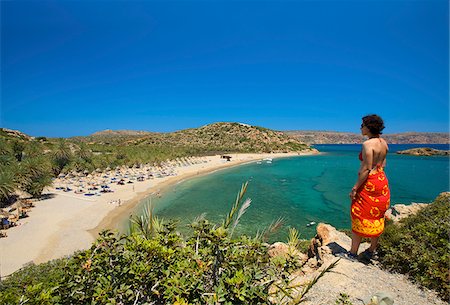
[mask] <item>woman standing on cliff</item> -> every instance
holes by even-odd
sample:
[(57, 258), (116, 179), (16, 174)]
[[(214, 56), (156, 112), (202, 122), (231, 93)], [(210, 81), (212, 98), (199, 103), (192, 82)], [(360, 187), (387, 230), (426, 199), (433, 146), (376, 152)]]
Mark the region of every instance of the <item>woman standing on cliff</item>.
[(347, 253), (347, 257), (351, 259), (356, 259), (359, 246), (363, 237), (367, 237), (371, 239), (371, 244), (369, 248), (361, 254), (364, 260), (370, 260), (377, 247), (379, 238), (384, 230), (384, 215), (390, 204), (390, 192), (388, 184), (388, 180), (384, 172), (384, 168), (386, 164), (386, 157), (388, 150), (388, 146), (385, 140), (380, 137), (384, 128), (384, 123), (381, 117), (375, 114), (362, 117), (361, 131), (362, 135), (369, 138), (362, 145), (362, 149), (359, 155), (361, 163), (358, 173), (358, 178), (350, 193), (351, 203), (352, 239), (351, 250)]

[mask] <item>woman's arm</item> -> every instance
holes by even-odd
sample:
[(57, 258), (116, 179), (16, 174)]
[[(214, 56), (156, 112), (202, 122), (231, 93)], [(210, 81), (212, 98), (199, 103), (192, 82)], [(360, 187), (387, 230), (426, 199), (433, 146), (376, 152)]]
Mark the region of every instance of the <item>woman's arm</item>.
[(359, 188), (366, 180), (370, 172), (373, 159), (373, 151), (369, 143), (368, 144), (367, 141), (363, 143), (362, 148), (362, 156), (363, 160), (361, 164), (360, 168), (358, 172), (358, 178), (350, 194), (351, 199), (355, 199), (356, 192)]

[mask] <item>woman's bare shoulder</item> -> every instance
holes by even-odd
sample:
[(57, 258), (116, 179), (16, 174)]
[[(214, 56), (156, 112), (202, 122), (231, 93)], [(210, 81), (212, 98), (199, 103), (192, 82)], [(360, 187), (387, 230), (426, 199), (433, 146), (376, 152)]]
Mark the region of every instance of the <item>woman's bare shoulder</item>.
[(367, 149), (371, 148), (376, 150), (380, 148), (380, 144), (387, 149), (388, 149), (388, 145), (385, 139), (381, 138), (370, 138), (372, 139), (367, 139), (367, 140), (362, 143), (364, 144), (362, 144), (365, 149)]
[(372, 139), (368, 139), (364, 141), (362, 145), (366, 147), (370, 147), (375, 145), (380, 142), (377, 140), (375, 141), (374, 142), (375, 138), (370, 138)]
[(362, 151), (364, 152), (368, 152), (373, 150), (374, 146), (374, 145), (371, 140), (372, 139), (369, 139), (365, 141), (362, 144)]

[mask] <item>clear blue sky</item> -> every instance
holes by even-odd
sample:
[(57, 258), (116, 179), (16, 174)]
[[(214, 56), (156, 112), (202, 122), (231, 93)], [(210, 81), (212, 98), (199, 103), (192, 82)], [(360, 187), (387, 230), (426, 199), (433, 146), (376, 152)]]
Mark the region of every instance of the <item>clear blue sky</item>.
[(242, 122), (278, 130), (329, 130), (359, 132), (360, 118), (365, 114), (378, 113), (385, 119), (388, 133), (412, 131), (429, 132), (449, 132), (449, 9), (447, 0), (401, 1), (332, 1), (278, 1), (1, 1), (1, 93), (0, 126), (20, 130), (34, 136), (62, 136), (87, 135), (102, 129), (128, 129), (166, 132), (201, 126), (213, 122), (225, 121)]

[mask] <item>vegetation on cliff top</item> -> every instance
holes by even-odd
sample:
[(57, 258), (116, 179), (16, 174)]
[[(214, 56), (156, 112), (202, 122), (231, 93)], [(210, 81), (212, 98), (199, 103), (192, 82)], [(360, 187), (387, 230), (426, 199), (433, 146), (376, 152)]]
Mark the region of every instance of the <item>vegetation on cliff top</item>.
[(402, 219), (398, 225), (394, 224), (388, 225), (380, 240), (379, 255), (381, 264), (387, 269), (409, 275), (413, 281), (423, 286), (437, 291), (443, 299), (447, 298), (450, 294), (449, 273), (450, 251), (450, 193), (443, 193), (435, 199), (435, 201), (421, 210), (415, 215)]

